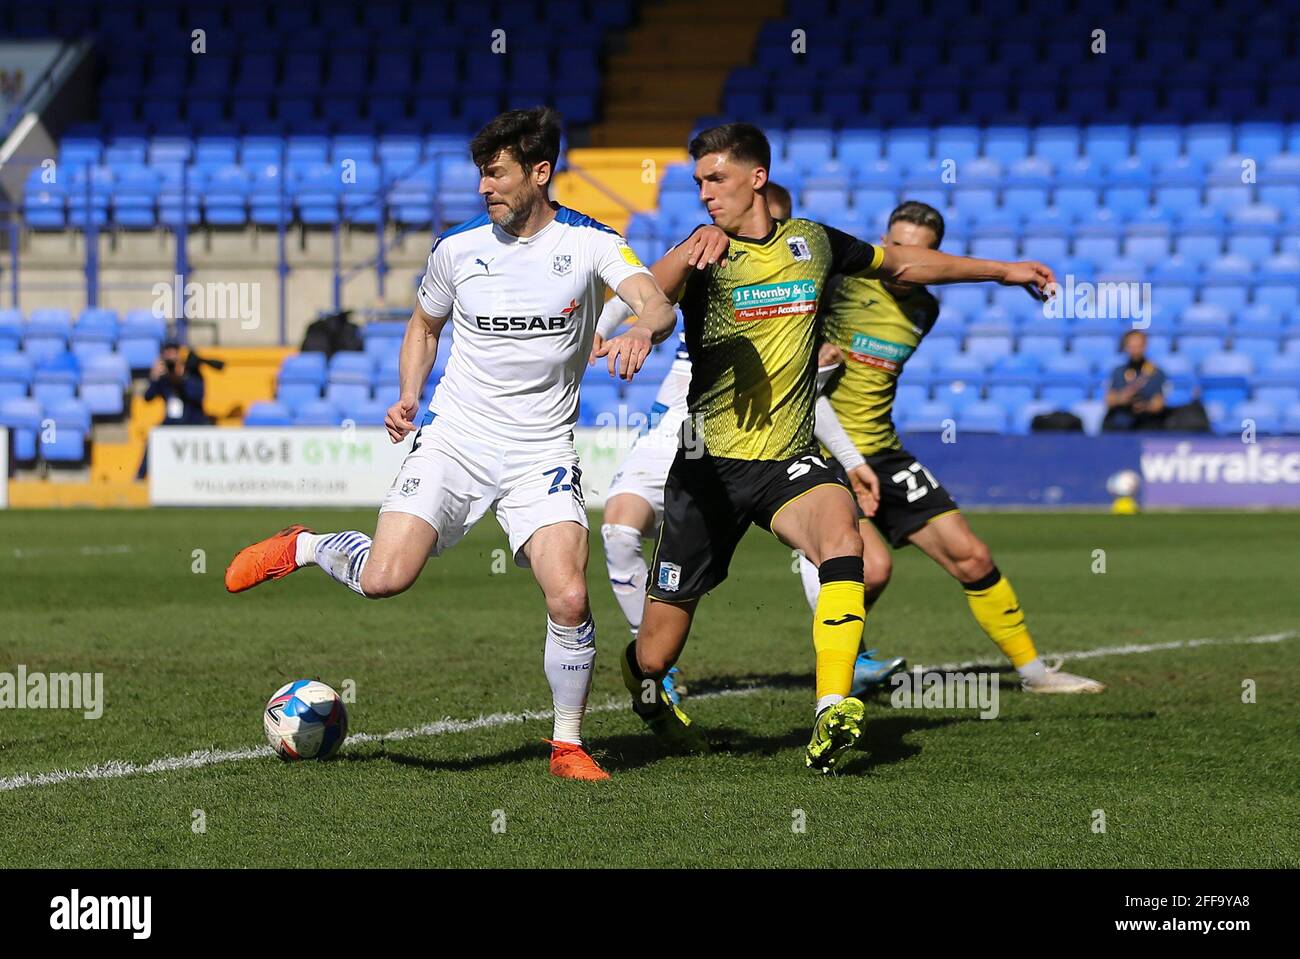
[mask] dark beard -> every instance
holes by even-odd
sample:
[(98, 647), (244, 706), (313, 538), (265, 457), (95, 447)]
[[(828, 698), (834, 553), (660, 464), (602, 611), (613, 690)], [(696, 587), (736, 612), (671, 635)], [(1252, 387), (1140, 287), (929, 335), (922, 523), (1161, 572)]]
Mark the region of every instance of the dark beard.
[(498, 225), (510, 232), (513, 227), (527, 222), (540, 200), (540, 194), (536, 194), (526, 199), (518, 206), (514, 206), (507, 203), (508, 213), (498, 221)]

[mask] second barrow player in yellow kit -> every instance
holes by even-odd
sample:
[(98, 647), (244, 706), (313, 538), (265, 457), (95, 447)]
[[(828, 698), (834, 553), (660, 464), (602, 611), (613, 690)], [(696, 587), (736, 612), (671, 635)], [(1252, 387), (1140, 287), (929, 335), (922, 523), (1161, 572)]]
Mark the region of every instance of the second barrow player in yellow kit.
[[(1105, 687), (1095, 680), (1046, 667), (1038, 655), (1016, 593), (935, 475), (903, 447), (891, 419), (898, 381), (906, 363), (939, 318), (939, 303), (923, 286), (901, 285), (877, 278), (846, 276), (836, 278), (825, 300), (821, 376), (825, 391), (816, 404), (816, 435), (845, 470), (869, 466), (878, 476), (880, 495), (875, 514), (861, 520), (866, 575), (865, 606), (868, 613), (889, 582), (892, 562), (881, 536), (894, 548), (914, 544), (960, 583), (977, 624), (1019, 671), (1024, 690), (1037, 693), (1097, 693)], [(924, 203), (909, 201), (892, 210), (883, 247), (918, 245), (937, 249), (944, 233), (942, 214)], [(819, 587), (816, 567), (805, 558), (800, 564), (806, 595), (815, 608)]]

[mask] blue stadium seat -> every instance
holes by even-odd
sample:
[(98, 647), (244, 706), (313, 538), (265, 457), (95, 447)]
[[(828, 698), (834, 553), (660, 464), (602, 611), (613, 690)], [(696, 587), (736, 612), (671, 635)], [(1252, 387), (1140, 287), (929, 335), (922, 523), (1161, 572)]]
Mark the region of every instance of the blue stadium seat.
[(1180, 232), (1176, 235), (1174, 246), (1176, 253), (1198, 268), (1220, 256), (1223, 250), (1223, 238), (1218, 230), (1211, 231), (1197, 230), (1195, 231)]
[(898, 425), (900, 430), (906, 432), (941, 432), (947, 428), (949, 424), (955, 422), (953, 409), (947, 402), (932, 400), (917, 405), (913, 410), (900, 410), (901, 420)]
[(204, 214), (207, 222), (215, 226), (242, 226), (247, 220), (247, 207), (251, 186), (251, 179), (248, 172), (242, 166), (231, 164), (214, 169), (207, 181), (203, 195)]
[(1236, 376), (1248, 378), (1254, 373), (1254, 363), (1250, 357), (1242, 353), (1236, 352), (1223, 352), (1206, 355), (1200, 362), (1200, 370), (1202, 377), (1229, 377)]
[(1293, 386), (1300, 382), (1300, 353), (1293, 353), (1274, 356), (1263, 364), (1255, 375), (1254, 382), (1257, 386)]
[(0, 402), (28, 397), (34, 374), (34, 365), (31, 359), (22, 353), (0, 353)]
[(330, 164), (312, 164), (288, 184), (300, 219), (305, 225), (331, 225), (338, 220), (340, 195), (342, 188), (341, 171)]
[(1083, 423), (1085, 433), (1089, 435), (1099, 435), (1101, 428), (1101, 423), (1105, 415), (1106, 410), (1104, 400), (1084, 400), (1074, 403), (1069, 407), (1069, 411), (1078, 416)]
[(1190, 306), (1184, 310), (1178, 320), (1177, 328), (1180, 335), (1200, 335), (1222, 337), (1228, 335), (1230, 315), (1224, 308), (1208, 303), (1198, 303)]
[(1014, 341), (1010, 335), (976, 335), (968, 336), (966, 342), (966, 355), (979, 361), (981, 369), (986, 368), (1000, 358), (1010, 355), (1014, 350)]
[(354, 382), (348, 379), (340, 380), (331, 380), (325, 388), (324, 399), (346, 415), (345, 411), (350, 408), (370, 403), (372, 399), (369, 375), (367, 374), (363, 382)]
[(1064, 354), (1065, 345), (1060, 336), (1026, 333), (1018, 340), (1018, 351), (1020, 355), (1036, 359), (1042, 364), (1046, 364), (1048, 360)]
[(111, 352), (118, 336), (118, 324), (117, 315), (114, 311), (100, 308), (88, 308), (82, 312), (72, 331), (71, 344), (72, 352), (80, 359), (85, 359), (93, 355)]
[(341, 422), (342, 418), (333, 404), (320, 400), (313, 400), (297, 405), (294, 409), (294, 425), (301, 426), (336, 426)]
[(1033, 402), (1037, 392), (1035, 387), (1028, 385), (1003, 385), (995, 384), (988, 387), (987, 392), (988, 400), (998, 403), (1007, 411), (1012, 413), (1022, 407)]
[(1000, 403), (993, 400), (983, 400), (970, 403), (957, 412), (956, 422), (959, 431), (981, 433), (1002, 433), (1007, 431), (1008, 421), (1008, 410)]
[(834, 151), (834, 138), (830, 131), (814, 130), (796, 130), (791, 132), (786, 144), (786, 164), (806, 175), (821, 168), (832, 158)]
[(1245, 428), (1247, 421), (1253, 421), (1256, 435), (1280, 435), (1283, 431), (1283, 420), (1280, 408), (1267, 401), (1256, 399), (1242, 402), (1231, 408), (1231, 413), (1227, 421), (1235, 425), (1231, 432), (1238, 432)]
[(1176, 344), (1178, 353), (1187, 358), (1190, 362), (1198, 364), (1209, 355), (1219, 352), (1224, 345), (1220, 336), (1201, 336), (1179, 336)]
[(1294, 314), (1300, 307), (1300, 292), (1295, 284), (1288, 282), (1277, 283), (1273, 282), (1265, 282), (1255, 287), (1254, 294), (1254, 305), (1268, 307), (1280, 315)]
[(69, 353), (64, 353), (57, 356), (36, 361), (31, 388), (31, 396), (46, 406), (61, 403), (75, 398), (80, 378), (80, 367), (75, 357)]
[(1005, 127), (991, 126), (985, 130), (983, 156), (1005, 165), (1013, 164), (1030, 155), (1028, 131), (1022, 127)]
[(1300, 386), (1256, 386), (1252, 392), (1252, 399), (1272, 405), (1276, 409), (1280, 411), (1296, 404), (1300, 404)]
[(1238, 337), (1258, 337), (1276, 341), (1283, 333), (1284, 325), (1281, 313), (1274, 307), (1266, 303), (1257, 303), (1237, 312), (1233, 328), (1234, 335)]
[(82, 361), (80, 397), (94, 416), (119, 417), (125, 412), (125, 395), (130, 383), (130, 371), (125, 357), (117, 353), (107, 353), (89, 357)]
[(341, 351), (334, 354), (329, 360), (327, 365), (329, 382), (368, 382), (372, 370), (375, 365), (373, 357), (369, 353), (358, 351)]
[(0, 427), (11, 429), (10, 438), (10, 455), (14, 461), (20, 464), (29, 464), (37, 459), (37, 438), (42, 429), (43, 409), (38, 401), (28, 398), (14, 398), (7, 400), (0, 400)]
[(121, 171), (113, 187), (113, 203), (114, 223), (125, 228), (152, 228), (157, 222), (156, 204), (163, 185), (162, 175), (154, 169), (137, 165), (128, 165)]
[(1227, 277), (1221, 279), (1212, 277), (1200, 289), (1198, 295), (1199, 302), (1214, 304), (1222, 307), (1230, 313), (1235, 313), (1247, 306), (1249, 293), (1241, 280)]
[(48, 463), (81, 464), (87, 460), (87, 442), (89, 438), (91, 425), (91, 413), (85, 404), (72, 398), (45, 405), (46, 418), (53, 421), (53, 430), (42, 430), (40, 447), (41, 457)]

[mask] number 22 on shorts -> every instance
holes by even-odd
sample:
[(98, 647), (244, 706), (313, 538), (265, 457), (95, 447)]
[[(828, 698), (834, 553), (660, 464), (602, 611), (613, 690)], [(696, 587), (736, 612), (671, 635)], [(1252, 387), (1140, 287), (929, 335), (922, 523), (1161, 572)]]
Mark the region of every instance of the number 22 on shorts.
[(572, 469), (572, 482), (564, 482), (570, 471), (568, 467), (558, 467), (544, 471), (544, 475), (551, 477), (551, 484), (547, 495), (563, 491), (572, 491), (579, 504), (583, 504), (583, 496), (580, 483), (581, 470), (575, 465)]

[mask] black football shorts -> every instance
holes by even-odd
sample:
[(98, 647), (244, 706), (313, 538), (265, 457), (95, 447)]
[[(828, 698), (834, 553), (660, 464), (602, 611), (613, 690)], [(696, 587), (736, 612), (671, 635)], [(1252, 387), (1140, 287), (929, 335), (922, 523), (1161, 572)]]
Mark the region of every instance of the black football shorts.
[(772, 519), (780, 509), (808, 491), (827, 484), (846, 488), (845, 480), (814, 450), (782, 460), (743, 460), (695, 454), (689, 457), (684, 449), (679, 449), (665, 483), (663, 520), (646, 590), (655, 599), (671, 602), (684, 602), (701, 596), (725, 580), (734, 551), (751, 524), (770, 531)]

